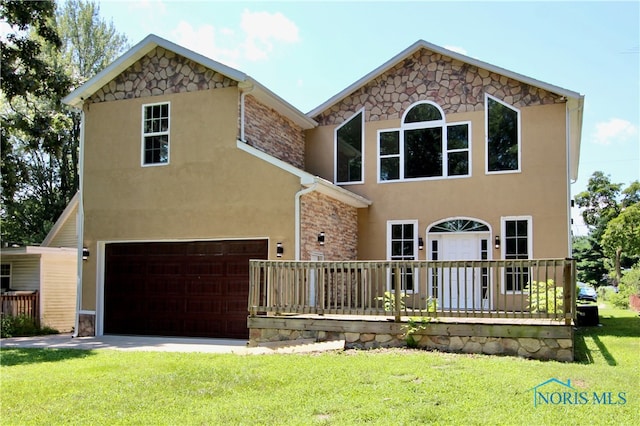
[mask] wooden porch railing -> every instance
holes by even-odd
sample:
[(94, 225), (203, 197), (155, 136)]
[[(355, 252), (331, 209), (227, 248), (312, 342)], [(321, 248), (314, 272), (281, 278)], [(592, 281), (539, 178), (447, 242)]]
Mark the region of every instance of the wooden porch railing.
[(9, 316), (13, 317), (21, 315), (24, 315), (33, 319), (36, 326), (40, 327), (39, 302), (39, 292), (37, 291), (28, 292), (24, 291), (17, 291), (15, 292), (4, 293), (0, 294), (0, 314), (2, 317)]
[(563, 320), (569, 325), (575, 314), (575, 261), (571, 259), (533, 259), (527, 260), (449, 261), (277, 261), (254, 260), (250, 261), (250, 279), (249, 310), (251, 315), (274, 313), (363, 315), (388, 316), (400, 321), (402, 317), (422, 317), (539, 318)]

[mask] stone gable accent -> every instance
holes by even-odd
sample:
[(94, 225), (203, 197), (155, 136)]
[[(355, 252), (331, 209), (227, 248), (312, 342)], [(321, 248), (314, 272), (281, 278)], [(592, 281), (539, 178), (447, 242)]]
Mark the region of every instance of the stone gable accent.
[(237, 86), (237, 82), (219, 73), (205, 67), (195, 62), (164, 48), (157, 47), (135, 63), (96, 92), (88, 101), (92, 103), (145, 97)]
[(261, 103), (251, 95), (245, 97), (245, 139), (248, 144), (298, 168), (304, 169), (304, 157), (305, 141), (303, 129), (287, 118), (283, 116), (273, 109)]
[(564, 102), (561, 96), (498, 74), (422, 48), (389, 70), (355, 91), (339, 102), (313, 118), (322, 125), (334, 125), (342, 123), (360, 108), (365, 107), (368, 121), (399, 119), (409, 106), (417, 101), (428, 100), (435, 102), (441, 106), (446, 114), (484, 110), (484, 93), (492, 95), (517, 108), (538, 105)]
[[(301, 197), (301, 260), (311, 260), (311, 252), (322, 252), (326, 260), (338, 261), (357, 260), (358, 228), (357, 209), (320, 193), (312, 192)], [(320, 246), (316, 239), (320, 232), (325, 232), (325, 246)]]

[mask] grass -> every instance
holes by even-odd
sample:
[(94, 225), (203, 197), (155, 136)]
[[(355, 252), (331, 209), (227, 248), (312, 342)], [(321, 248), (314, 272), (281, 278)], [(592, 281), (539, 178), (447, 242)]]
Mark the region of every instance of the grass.
[[(510, 357), (453, 354), (410, 350), (350, 351), (323, 354), (247, 356), (183, 353), (16, 349), (1, 349), (1, 425), (52, 424), (220, 425), (347, 424), (499, 424), (636, 425), (638, 409), (640, 318), (631, 311), (601, 309), (601, 326), (576, 331), (576, 352), (579, 359), (576, 363), (542, 362)], [(551, 378), (570, 383), (581, 392), (612, 392), (612, 402), (619, 402), (618, 393), (625, 392), (626, 404), (540, 405), (534, 408), (531, 388)]]

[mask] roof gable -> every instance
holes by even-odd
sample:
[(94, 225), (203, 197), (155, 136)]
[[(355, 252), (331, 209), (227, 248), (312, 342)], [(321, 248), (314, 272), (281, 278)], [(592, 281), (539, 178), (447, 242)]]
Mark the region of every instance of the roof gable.
[[(427, 42), (421, 39), (412, 45), (326, 101), (306, 114), (312, 117), (318, 115), (342, 100), (368, 83), (395, 68), (406, 66), (404, 62), (415, 60), (416, 54), (425, 49), (433, 59), (429, 60), (421, 59), (424, 63), (420, 64), (428, 67), (427, 71), (438, 72), (437, 65), (439, 61), (453, 62), (457, 71), (466, 70), (471, 66), (487, 71), (486, 78), (492, 73), (496, 75), (492, 78), (505, 77), (543, 90), (561, 97), (569, 97), (578, 98), (582, 96), (578, 93), (534, 79), (455, 52)], [(426, 56), (420, 55), (422, 59)]]
[[(152, 96), (182, 91), (201, 90), (210, 88), (213, 81), (214, 87), (238, 85), (242, 91), (249, 91), (264, 103), (305, 129), (313, 127), (317, 124), (313, 120), (246, 74), (155, 35), (150, 34), (107, 67), (63, 99), (63, 103), (79, 109), (88, 99), (103, 101), (116, 100), (139, 96)], [(173, 76), (181, 88), (168, 90), (158, 87), (147, 87), (147, 81), (169, 81)], [(176, 57), (183, 58), (175, 63), (172, 76), (167, 76), (165, 67)], [(133, 80), (128, 79), (132, 76), (138, 76), (133, 78), (140, 78), (138, 92), (126, 90), (133, 89)], [(139, 77), (144, 65), (154, 75)], [(189, 69), (182, 74), (182, 66), (189, 63)], [(190, 75), (194, 69), (198, 75)], [(178, 72), (183, 78), (179, 79)], [(150, 64), (156, 60), (157, 64)], [(131, 88), (127, 85), (131, 81)], [(126, 73), (126, 77), (121, 74)]]
[(76, 193), (59, 217), (41, 244), (42, 247), (55, 247), (59, 246), (64, 247), (76, 247), (78, 242), (77, 239), (76, 219), (79, 203), (79, 193)]
[(311, 111), (307, 115), (315, 119), (321, 125), (336, 125), (342, 123), (363, 105), (367, 111), (367, 121), (400, 118), (403, 112), (412, 102), (429, 99), (439, 103), (446, 113), (482, 110), (484, 106), (484, 94), (488, 93), (518, 107), (554, 103), (566, 103), (568, 131), (567, 140), (570, 157), (570, 177), (577, 180), (584, 101), (584, 95), (531, 78), (420, 40), (355, 82)]

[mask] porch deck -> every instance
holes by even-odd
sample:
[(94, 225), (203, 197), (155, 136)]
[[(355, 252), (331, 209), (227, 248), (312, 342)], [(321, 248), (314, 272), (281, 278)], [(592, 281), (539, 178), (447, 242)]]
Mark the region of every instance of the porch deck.
[[(535, 358), (568, 361), (573, 360), (573, 334), (572, 321), (575, 315), (575, 262), (569, 259), (542, 259), (544, 260), (487, 261), (317, 262), (251, 261), (249, 312), (250, 345), (279, 340), (314, 339), (318, 341), (345, 339), (347, 347), (368, 348), (407, 345), (409, 334), (414, 346), (456, 352), (506, 354)], [(420, 325), (412, 330), (411, 323)]]

